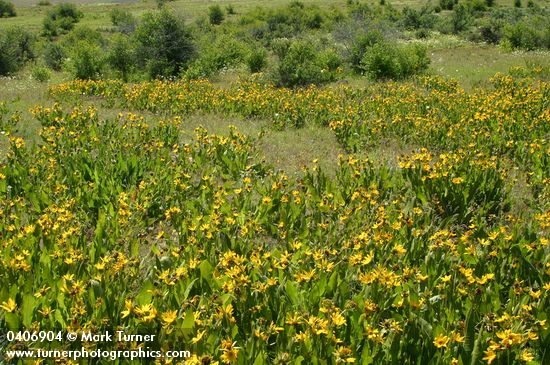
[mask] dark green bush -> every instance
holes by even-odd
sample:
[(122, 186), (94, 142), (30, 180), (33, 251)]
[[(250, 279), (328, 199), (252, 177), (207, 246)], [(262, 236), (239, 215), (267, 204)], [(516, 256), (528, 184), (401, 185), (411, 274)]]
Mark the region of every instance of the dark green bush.
[(483, 12), (487, 10), (487, 5), (485, 0), (465, 0), (464, 5), (473, 13), (478, 12)]
[(250, 72), (255, 73), (260, 72), (266, 67), (267, 63), (267, 52), (264, 48), (258, 47), (253, 49), (247, 57), (246, 62)]
[(287, 87), (304, 86), (310, 84), (321, 84), (335, 80), (336, 77), (335, 72), (331, 71), (326, 63), (326, 59), (319, 58), (319, 53), (310, 42), (302, 41), (293, 41), (284, 56), (280, 61), (275, 76), (275, 81), (278, 85)]
[(514, 49), (535, 50), (544, 46), (544, 33), (539, 31), (532, 26), (523, 22), (520, 22), (515, 24), (511, 24), (504, 27), (504, 32), (503, 39), (507, 47)]
[(130, 42), (128, 37), (124, 35), (115, 35), (112, 39), (111, 47), (107, 56), (107, 61), (113, 70), (119, 72), (123, 80), (127, 81), (130, 73), (135, 64), (135, 55), (133, 51), (131, 42)]
[(14, 7), (13, 3), (10, 2), (6, 0), (0, 0), (0, 18), (15, 17), (16, 15), (15, 7)]
[(194, 47), (189, 34), (182, 21), (167, 10), (162, 10), (161, 12), (155, 13), (146, 13), (143, 17), (141, 22), (136, 29), (134, 36), (138, 65), (147, 68), (150, 77), (153, 78), (160, 76), (170, 76), (177, 75), (180, 71), (191, 59), (194, 55)]
[(33, 49), (34, 41), (34, 37), (24, 29), (20, 28), (8, 28), (7, 30), (0, 32), (0, 75), (7, 75), (16, 72), (23, 66), (26, 61), (34, 58), (34, 53)]
[(479, 26), (479, 31), (482, 42), (483, 41), (490, 44), (498, 44), (502, 38), (503, 32), (504, 22), (499, 19), (491, 19), (487, 20), (483, 20)]
[(59, 35), (61, 33), (66, 33), (74, 27), (74, 24), (78, 22), (83, 15), (81, 11), (78, 10), (74, 4), (66, 3), (61, 3), (52, 8), (47, 14), (43, 24), (43, 31), (45, 35), (51, 37)]
[(325, 49), (319, 53), (318, 60), (319, 63), (324, 70), (328, 71), (332, 74), (336, 73), (342, 65), (342, 59), (339, 54), (335, 51), (331, 49)]
[(78, 43), (74, 44), (71, 50), (70, 69), (72, 74), (75, 79), (97, 79), (101, 78), (102, 73), (105, 62), (101, 48), (97, 45), (86, 41), (79, 41)]
[(276, 38), (278, 39), (274, 39), (271, 43), (271, 48), (274, 53), (279, 59), (283, 59), (287, 53), (292, 43), (291, 39), (285, 38)]
[(357, 36), (352, 45), (350, 54), (349, 61), (354, 71), (358, 72), (362, 72), (361, 62), (367, 50), (375, 44), (385, 41), (383, 35), (380, 31), (375, 30), (361, 35)]
[(249, 25), (251, 35), (258, 40), (263, 39), (268, 42), (274, 39), (281, 38), (292, 38), (307, 31), (321, 28), (326, 22), (328, 18), (327, 13), (323, 11), (317, 6), (306, 6), (300, 2), (293, 2), (285, 7), (274, 9), (266, 9), (258, 8), (250, 12), (241, 18), (240, 25)]
[(452, 32), (456, 34), (465, 30), (466, 30), (472, 21), (472, 15), (468, 7), (461, 3), (454, 7), (454, 9), (451, 15), (451, 22)]
[(240, 41), (233, 36), (225, 34), (215, 37), (213, 40), (212, 37), (207, 37), (201, 41), (198, 53), (198, 57), (185, 72), (183, 76), (188, 79), (192, 79), (205, 78), (214, 75), (223, 69), (235, 66), (244, 61), (247, 53), (245, 44)]
[(362, 61), (362, 68), (364, 72), (369, 78), (377, 80), (384, 79), (403, 79), (422, 72), (428, 68), (430, 62), (425, 48), (418, 45), (409, 45), (403, 46), (397, 45), (387, 42), (383, 42), (375, 44), (367, 50)]
[(40, 82), (44, 82), (48, 81), (51, 77), (51, 73), (47, 67), (41, 66), (35, 66), (31, 72), (31, 74), (32, 78)]
[(429, 6), (423, 6), (420, 10), (416, 10), (407, 6), (403, 8), (403, 26), (407, 29), (411, 29), (415, 30), (420, 29), (432, 29), (436, 22), (437, 18), (434, 14), (433, 8)]
[(44, 51), (44, 60), (47, 66), (54, 70), (58, 71), (61, 70), (63, 63), (66, 58), (66, 53), (63, 47), (59, 43), (50, 42), (45, 46)]
[(439, 5), (441, 9), (446, 10), (453, 10), (454, 6), (458, 3), (458, 0), (439, 0)]
[(215, 4), (217, 5), (210, 6), (208, 10), (208, 15), (210, 23), (214, 25), (218, 25), (222, 23), (225, 17), (224, 13), (222, 9), (219, 5)]

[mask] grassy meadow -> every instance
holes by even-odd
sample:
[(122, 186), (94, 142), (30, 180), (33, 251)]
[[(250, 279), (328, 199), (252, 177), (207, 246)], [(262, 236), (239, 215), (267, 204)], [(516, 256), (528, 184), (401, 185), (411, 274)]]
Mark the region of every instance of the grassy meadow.
[[(550, 363), (550, 54), (549, 1), (417, 1), (146, 1), (98, 2), (83, 0), (70, 7), (55, 1), (14, 0), (16, 16), (0, 18), (0, 364), (274, 364), (304, 365), (355, 364), (518, 364), (545, 365)], [(89, 341), (81, 334), (117, 333), (154, 336), (148, 341)], [(37, 349), (72, 351), (107, 351), (97, 357), (35, 355)]]

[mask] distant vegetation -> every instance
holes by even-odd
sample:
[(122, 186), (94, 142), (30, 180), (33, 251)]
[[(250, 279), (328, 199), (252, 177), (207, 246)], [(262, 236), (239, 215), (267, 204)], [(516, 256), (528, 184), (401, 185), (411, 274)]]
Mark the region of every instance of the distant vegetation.
[[(50, 9), (45, 16), (41, 35), (20, 34), (21, 29), (13, 29), (2, 35), (2, 48), (7, 50), (1, 59), (0, 72), (4, 74), (16, 72), (28, 58), (15, 50), (21, 38), (38, 40), (39, 48), (31, 42), (26, 44), (25, 52), (36, 54), (52, 71), (67, 70), (77, 79), (117, 78), (134, 81), (168, 77), (190, 79), (210, 78), (229, 70), (259, 74), (262, 79), (280, 86), (292, 87), (331, 82), (353, 74), (373, 80), (404, 79), (427, 72), (430, 61), (426, 48), (417, 44), (422, 41), (442, 34), (455, 35), (464, 40), (497, 45), (510, 50), (516, 49), (527, 50), (550, 49), (550, 28), (547, 21), (550, 11), (531, 2), (522, 6), (510, 7), (496, 6), (493, 0), (440, 0), (434, 4), (428, 2), (422, 6), (397, 9), (390, 2), (382, 1), (376, 4), (350, 0), (345, 7), (324, 8), (295, 1), (278, 8), (257, 8), (240, 13), (232, 6), (211, 5), (201, 16), (186, 24), (162, 2), (158, 2), (159, 10), (147, 12), (139, 17), (119, 6), (110, 11), (111, 28), (100, 32), (77, 25), (84, 14), (73, 4), (59, 4)], [(15, 16), (13, 4), (0, 0), (1, 16)]]
[(15, 17), (16, 15), (15, 7), (14, 7), (13, 3), (10, 2), (6, 0), (0, 0), (0, 18)]

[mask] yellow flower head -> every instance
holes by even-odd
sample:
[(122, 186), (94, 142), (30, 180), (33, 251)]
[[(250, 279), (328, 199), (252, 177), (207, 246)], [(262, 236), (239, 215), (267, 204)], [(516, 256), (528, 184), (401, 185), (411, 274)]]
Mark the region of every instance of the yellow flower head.
[(15, 312), (16, 308), (17, 310), (17, 305), (15, 301), (11, 298), (10, 298), (6, 301), (8, 302), (2, 302), (4, 303), (0, 304), (0, 308), (9, 313)]
[(436, 347), (439, 348), (446, 348), (450, 340), (449, 337), (442, 334), (440, 334), (435, 338), (433, 342)]

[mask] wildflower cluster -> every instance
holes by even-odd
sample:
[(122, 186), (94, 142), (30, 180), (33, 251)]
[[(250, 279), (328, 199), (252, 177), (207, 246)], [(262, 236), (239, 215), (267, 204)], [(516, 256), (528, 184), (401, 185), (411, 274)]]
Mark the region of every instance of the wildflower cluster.
[[(239, 364), (452, 363), (546, 362), (547, 358), (550, 279), (550, 213), (548, 187), (548, 85), (523, 85), (505, 77), (495, 81), (495, 90), (466, 94), (452, 83), (428, 78), (424, 84), (388, 84), (380, 95), (348, 89), (281, 90), (249, 83), (227, 91), (203, 82), (157, 82), (134, 85), (103, 81), (74, 82), (53, 87), (52, 94), (98, 94), (135, 109), (165, 112), (165, 120), (153, 122), (133, 111), (105, 120), (95, 108), (36, 107), (31, 111), (42, 126), (38, 145), (10, 135), (9, 150), (0, 167), (0, 328), (85, 331), (123, 330), (128, 334), (155, 334), (150, 346), (169, 351), (182, 342), (194, 355), (186, 364)], [(391, 165), (349, 154), (341, 156), (334, 175), (325, 173), (315, 164), (296, 179), (261, 162), (252, 139), (232, 128), (227, 136), (214, 135), (199, 127), (192, 141), (186, 141), (182, 133), (183, 117), (172, 115), (196, 110), (213, 111), (291, 120), (293, 126), (312, 121), (330, 125), (345, 146), (367, 146), (375, 137), (408, 136), (407, 142), (426, 142)], [(523, 211), (512, 209), (514, 173), (524, 178), (536, 200)], [(95, 344), (51, 343), (51, 347), (70, 349)], [(130, 349), (137, 343), (111, 344)], [(20, 348), (34, 344), (9, 344)]]

